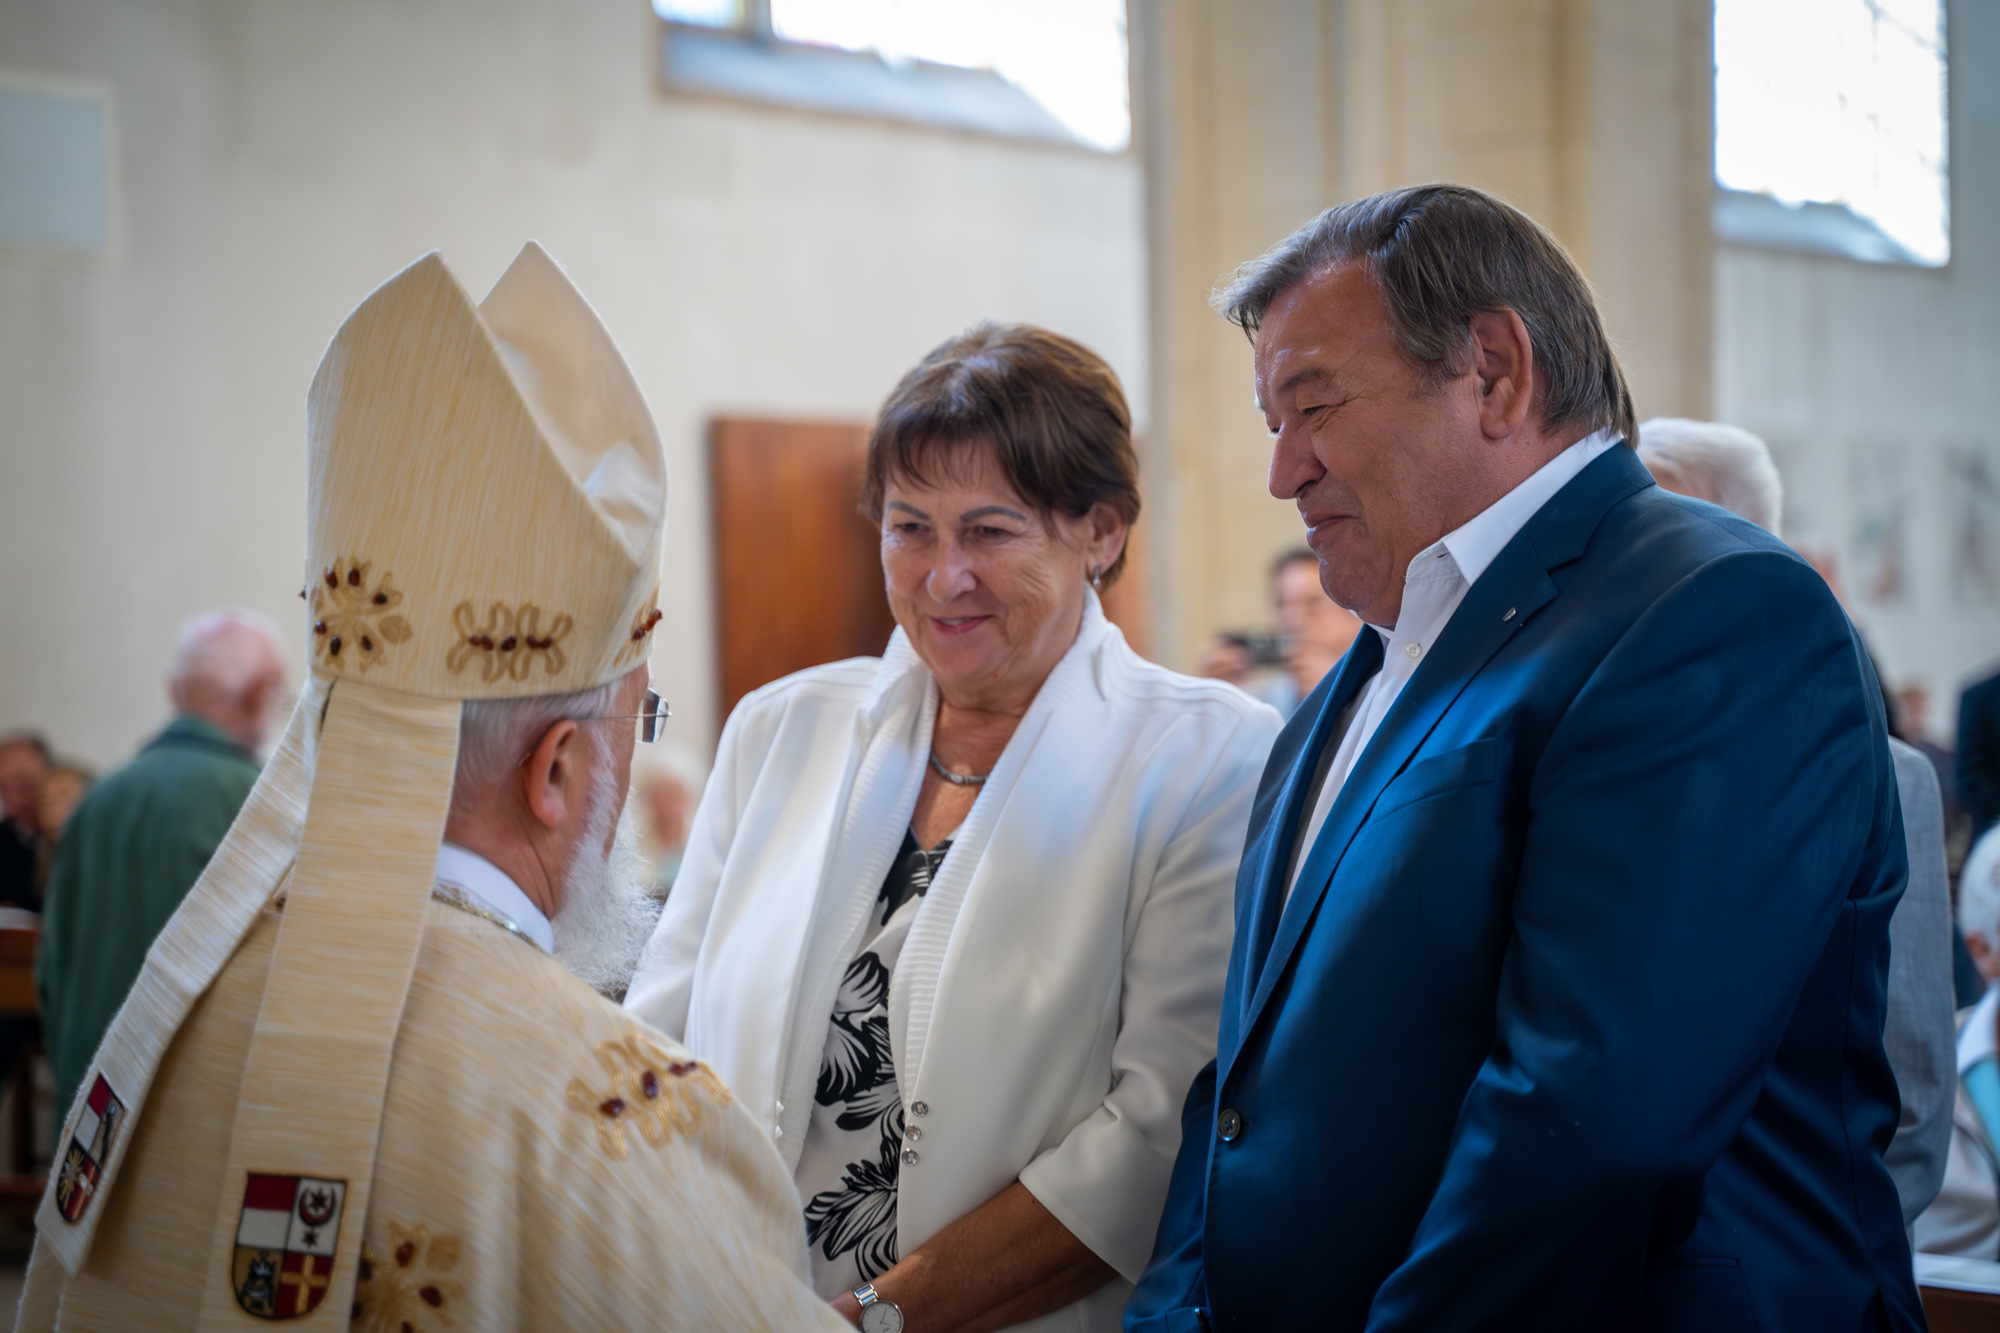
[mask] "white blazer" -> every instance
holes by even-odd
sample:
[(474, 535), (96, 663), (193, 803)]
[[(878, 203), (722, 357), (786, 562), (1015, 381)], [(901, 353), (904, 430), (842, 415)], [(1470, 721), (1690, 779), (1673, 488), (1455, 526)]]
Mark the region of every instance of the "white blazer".
[[(904, 1255), (1017, 1179), (1124, 1280), (1026, 1328), (1116, 1330), (1128, 1291), (1148, 1260), (1180, 1138), (1180, 1108), (1194, 1076), (1213, 1056), (1233, 922), (1233, 886), (1257, 783), (1281, 719), (1230, 685), (1179, 676), (1136, 656), (1090, 595), (1077, 639), (1048, 678), (1000, 757), (917, 911), (889, 990), (891, 1041), (902, 1098), (921, 1134), (917, 1163), (900, 1168), (897, 1245)], [(627, 1007), (712, 1064), (751, 1114), (770, 1127), (789, 1169), (797, 1169), (836, 993), (916, 806), (938, 702), (936, 685), (899, 629), (882, 659), (856, 659), (804, 671), (747, 695), (729, 718), (674, 889), (628, 994)]]

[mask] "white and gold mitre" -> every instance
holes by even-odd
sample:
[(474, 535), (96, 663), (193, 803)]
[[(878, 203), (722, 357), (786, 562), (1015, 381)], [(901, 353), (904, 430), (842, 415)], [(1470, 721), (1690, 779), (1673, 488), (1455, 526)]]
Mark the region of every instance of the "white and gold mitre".
[(417, 695), (464, 699), (572, 692), (607, 682), (644, 661), (655, 622), (666, 473), (657, 433), (633, 376), (596, 316), (542, 249), (530, 243), (482, 304), (475, 306), (437, 255), (428, 255), (380, 288), (347, 319), (324, 355), (308, 399), (311, 660), (315, 672)]
[(308, 630), (312, 673), (283, 739), (207, 870), (162, 932), (99, 1050), (59, 1139), (58, 1168), (37, 1217), (38, 1237), (73, 1275), (87, 1258), (96, 1223), (168, 1044), (264, 907), (282, 892), (284, 918), (235, 1106), (230, 1165), (221, 1184), (201, 1326), (252, 1328), (264, 1320), (242, 1300), (239, 1235), (279, 1180), (311, 1182), (323, 1276), (306, 1322), (347, 1323), (390, 1061), (418, 948), (451, 792), (463, 700), (571, 693), (616, 680), (647, 660), (657, 608), (666, 473), (656, 431), (629, 369), (594, 313), (547, 255), (531, 242), (478, 306), (433, 253), (379, 287), (340, 327), (317, 370), (308, 401)]

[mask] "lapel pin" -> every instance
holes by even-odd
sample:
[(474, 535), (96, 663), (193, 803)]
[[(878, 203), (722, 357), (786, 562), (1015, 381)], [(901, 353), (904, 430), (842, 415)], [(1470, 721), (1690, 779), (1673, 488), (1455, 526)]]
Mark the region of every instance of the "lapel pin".
[(1510, 607), (1501, 618), (1503, 622), (1511, 621), (1514, 617), (1516, 613), (1516, 608)]

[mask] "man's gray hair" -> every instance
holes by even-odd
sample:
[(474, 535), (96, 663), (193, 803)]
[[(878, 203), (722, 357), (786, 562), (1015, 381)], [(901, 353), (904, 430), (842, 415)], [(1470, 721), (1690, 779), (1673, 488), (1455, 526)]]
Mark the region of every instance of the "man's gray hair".
[(177, 631), (175, 659), (169, 677), (170, 686), (212, 689), (217, 697), (235, 698), (267, 674), (275, 664), (281, 672), (285, 661), (279, 630), (270, 619), (252, 610), (228, 609), (199, 614), (184, 621)]
[[(546, 732), (563, 719), (605, 716), (613, 711), (622, 676), (592, 689), (573, 693), (509, 699), (469, 700), (463, 704), (453, 798), (488, 787), (521, 764)], [(594, 748), (608, 740), (595, 728), (582, 728)]]
[(1974, 846), (1963, 865), (1958, 888), (1958, 922), (1961, 933), (1966, 937), (1979, 936), (1993, 949), (2000, 949), (2000, 827), (1987, 831)]
[(1780, 475), (1764, 441), (1751, 433), (1726, 424), (1673, 418), (1652, 418), (1641, 424), (1640, 458), (1654, 475), (1671, 489), (1683, 489), (1713, 500), (1723, 508), (1779, 536), (1783, 494)]
[(1531, 340), (1540, 422), (1547, 428), (1609, 429), (1636, 445), (1636, 417), (1630, 393), (1587, 282), (1560, 243), (1538, 223), (1496, 198), (1468, 187), (1435, 184), (1390, 191), (1328, 209), (1259, 258), (1243, 265), (1213, 298), (1214, 306), (1253, 339), (1270, 305), (1293, 288), (1358, 258), (1382, 297), (1398, 346), (1428, 388), (1436, 389), (1470, 370), (1474, 348), (1469, 322), (1478, 314), (1512, 309), (1520, 317)]

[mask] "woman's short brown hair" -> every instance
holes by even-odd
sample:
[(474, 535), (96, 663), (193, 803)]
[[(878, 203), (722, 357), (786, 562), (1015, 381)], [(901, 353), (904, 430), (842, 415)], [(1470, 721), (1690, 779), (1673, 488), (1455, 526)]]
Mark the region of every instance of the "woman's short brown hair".
[[(872, 521), (881, 521), (886, 483), (891, 476), (925, 483), (932, 468), (951, 466), (951, 454), (982, 445), (1009, 485), (1043, 516), (1082, 517), (1102, 501), (1129, 526), (1138, 518), (1140, 503), (1129, 410), (1116, 374), (1102, 358), (1078, 342), (1032, 325), (983, 323), (939, 345), (903, 378), (884, 404), (870, 439), (859, 507)], [(1107, 586), (1125, 566), (1124, 550), (1101, 577)]]

